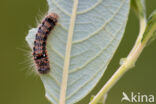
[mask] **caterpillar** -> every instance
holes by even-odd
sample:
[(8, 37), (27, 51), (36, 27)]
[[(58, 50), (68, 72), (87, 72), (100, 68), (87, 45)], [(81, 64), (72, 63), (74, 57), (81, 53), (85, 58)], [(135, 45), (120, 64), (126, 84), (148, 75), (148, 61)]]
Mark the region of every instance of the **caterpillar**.
[(39, 24), (38, 30), (36, 34), (35, 40), (34, 43), (33, 51), (32, 55), (33, 53), (33, 58), (37, 68), (37, 71), (41, 74), (47, 74), (50, 70), (50, 68), (48, 56), (46, 47), (47, 41), (48, 36), (51, 31), (55, 26), (57, 22), (58, 16), (56, 13), (51, 13), (49, 14), (45, 17), (40, 25)]

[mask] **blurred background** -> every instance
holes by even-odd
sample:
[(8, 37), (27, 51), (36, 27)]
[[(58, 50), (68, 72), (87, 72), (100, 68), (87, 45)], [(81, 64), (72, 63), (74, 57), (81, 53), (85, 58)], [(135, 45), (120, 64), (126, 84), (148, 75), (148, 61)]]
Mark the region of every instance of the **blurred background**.
[[(36, 26), (36, 19), (45, 14), (48, 9), (46, 0), (0, 0), (0, 42), (1, 51), (0, 54), (0, 67), (1, 65), (0, 72), (0, 104), (50, 104), (44, 96), (44, 88), (42, 83), (38, 76), (34, 76), (29, 66), (28, 53), (29, 49), (26, 42), (25, 43), (25, 38), (27, 34), (29, 29)], [(149, 46), (144, 50), (137, 62), (135, 67), (125, 74), (119, 81), (111, 90), (108, 95), (108, 100), (107, 98), (106, 104), (121, 104), (122, 93), (123, 91), (129, 94), (132, 92), (139, 92), (142, 94), (152, 94), (156, 96), (156, 41)], [(119, 66), (119, 62), (122, 57), (126, 57), (131, 49), (134, 43), (137, 36), (139, 27), (137, 18), (136, 17), (132, 10), (131, 10), (126, 30), (122, 41), (114, 57), (109, 65), (107, 70), (97, 86), (88, 96), (81, 100), (78, 104), (87, 104), (89, 100), (91, 95), (96, 94), (102, 86), (111, 76)], [(156, 7), (156, 0), (146, 0), (147, 10), (147, 17)], [(143, 104), (145, 103), (140, 103)]]

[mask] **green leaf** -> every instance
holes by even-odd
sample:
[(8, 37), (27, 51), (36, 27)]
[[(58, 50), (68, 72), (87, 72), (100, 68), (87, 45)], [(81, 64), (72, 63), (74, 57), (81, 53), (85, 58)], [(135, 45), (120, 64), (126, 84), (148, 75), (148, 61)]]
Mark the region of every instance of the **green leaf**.
[(135, 11), (137, 16), (141, 19), (142, 18), (146, 18), (146, 11), (145, 4), (145, 0), (131, 0), (131, 5), (134, 10)]
[(156, 35), (156, 10), (153, 11), (153, 12), (149, 17), (147, 21), (147, 24), (146, 29), (143, 35), (142, 42), (143, 43), (149, 45), (154, 39), (155, 41)]
[(145, 0), (131, 0), (131, 6), (134, 10), (139, 19), (140, 29), (139, 30), (139, 34), (135, 44), (136, 44), (137, 47), (137, 43), (138, 45), (141, 41), (146, 27), (147, 23), (146, 15), (146, 11)]
[[(49, 12), (56, 12), (59, 16), (58, 24), (50, 34), (48, 38), (47, 45), (48, 55), (50, 63), (51, 71), (46, 75), (40, 75), (41, 79), (43, 82), (46, 92), (46, 96), (53, 104), (58, 104), (60, 99), (60, 94), (64, 90), (65, 95), (66, 104), (72, 104), (77, 102), (86, 96), (96, 85), (104, 73), (123, 36), (128, 17), (129, 9), (129, 0), (78, 0), (80, 1), (75, 0), (71, 1), (67, 0), (47, 0), (49, 7)], [(26, 38), (26, 39), (31, 48), (33, 47), (33, 42), (35, 38), (35, 35), (37, 31), (37, 28), (32, 28)], [(64, 82), (68, 79), (66, 83), (63, 83), (62, 82), (62, 78)], [(67, 84), (67, 91), (62, 89), (66, 89), (66, 85)]]

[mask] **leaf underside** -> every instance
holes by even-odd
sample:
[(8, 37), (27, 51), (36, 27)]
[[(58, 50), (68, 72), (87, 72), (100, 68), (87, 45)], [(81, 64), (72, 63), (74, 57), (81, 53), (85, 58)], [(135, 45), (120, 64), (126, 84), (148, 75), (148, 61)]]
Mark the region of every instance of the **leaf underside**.
[[(74, 25), (75, 27), (73, 32), (73, 36), (71, 45), (72, 45), (70, 57), (69, 73), (68, 77), (66, 97), (66, 104), (72, 104), (79, 101), (89, 93), (95, 86), (102, 76), (115, 52), (122, 38), (125, 28), (127, 21), (129, 10), (129, 0), (79, 0), (76, 16), (76, 20)], [(59, 16), (58, 24), (50, 34), (47, 41), (47, 47), (48, 55), (50, 63), (51, 71), (46, 75), (40, 75), (41, 79), (43, 82), (46, 92), (46, 96), (52, 103), (57, 104), (59, 103), (60, 92), (61, 88), (62, 76), (63, 71), (67, 40), (69, 30), (70, 22), (72, 15), (73, 4), (74, 0), (47, 0), (49, 7), (49, 12), (56, 12)], [(29, 32), (26, 39), (31, 48), (33, 47), (33, 44), (37, 30), (37, 28), (32, 28)]]

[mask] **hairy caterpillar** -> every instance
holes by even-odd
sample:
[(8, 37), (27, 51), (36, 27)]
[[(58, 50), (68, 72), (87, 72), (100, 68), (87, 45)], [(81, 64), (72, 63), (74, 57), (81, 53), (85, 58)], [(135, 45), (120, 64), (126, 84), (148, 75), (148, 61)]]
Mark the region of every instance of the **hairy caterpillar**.
[(46, 16), (43, 20), (41, 24), (38, 28), (38, 31), (37, 31), (34, 43), (33, 52), (33, 56), (35, 64), (36, 64), (37, 70), (40, 74), (45, 74), (49, 72), (50, 71), (50, 67), (48, 58), (46, 46), (47, 42), (47, 39), (49, 34), (56, 24), (57, 23), (58, 15), (54, 13), (50, 13), (50, 14)]

